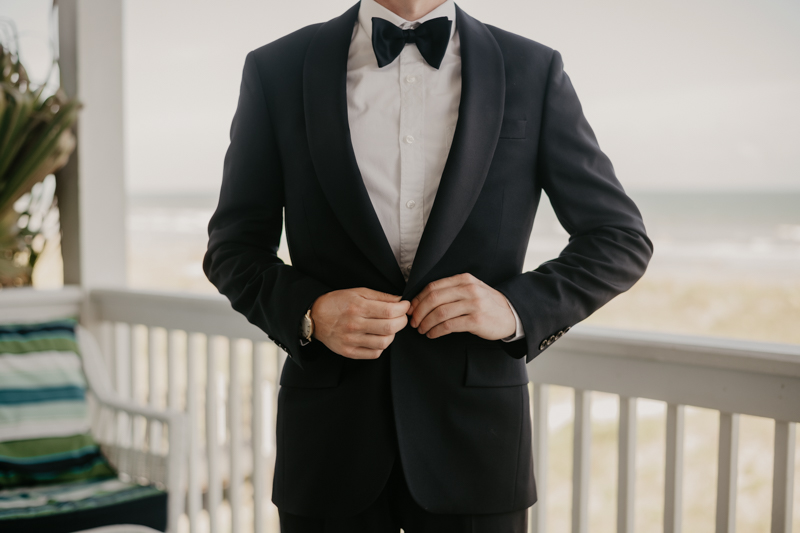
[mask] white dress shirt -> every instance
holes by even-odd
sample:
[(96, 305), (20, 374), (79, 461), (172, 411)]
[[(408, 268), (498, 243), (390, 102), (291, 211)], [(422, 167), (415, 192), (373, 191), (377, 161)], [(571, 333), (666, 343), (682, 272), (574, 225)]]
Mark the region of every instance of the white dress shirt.
[[(358, 18), (352, 35), (348, 58), (346, 87), (349, 127), (356, 160), (372, 204), (404, 277), (408, 278), (424, 227), (429, 217), (452, 141), (458, 116), (461, 92), (461, 61), (454, 0), (448, 0), (426, 15), (415, 21), (407, 21), (373, 0), (361, 0)], [(411, 29), (428, 20), (443, 16), (453, 21), (450, 40), (444, 58), (438, 70), (427, 64), (414, 44), (408, 44), (391, 64), (379, 69), (372, 45), (372, 17), (382, 18), (404, 29)], [(509, 342), (525, 336), (518, 314), (509, 302), (516, 321), (516, 333), (504, 340)]]

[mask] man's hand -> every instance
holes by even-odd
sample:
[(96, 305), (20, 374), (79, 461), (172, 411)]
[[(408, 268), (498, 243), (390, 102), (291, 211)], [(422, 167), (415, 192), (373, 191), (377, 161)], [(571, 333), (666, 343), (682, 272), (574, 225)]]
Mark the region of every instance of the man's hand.
[(404, 328), (408, 321), (406, 314), (410, 304), (408, 301), (401, 301), (401, 297), (380, 292), (365, 288), (356, 288), (329, 292), (317, 298), (311, 309), (311, 316), (314, 323), (314, 338), (320, 341), (337, 354), (353, 359), (376, 359), (392, 342), (396, 333)]
[(435, 338), (454, 332), (469, 332), (488, 340), (502, 339), (516, 333), (516, 323), (513, 313), (504, 295), (468, 273), (465, 273), (431, 282), (412, 300), (408, 312), (411, 325), (429, 338)]

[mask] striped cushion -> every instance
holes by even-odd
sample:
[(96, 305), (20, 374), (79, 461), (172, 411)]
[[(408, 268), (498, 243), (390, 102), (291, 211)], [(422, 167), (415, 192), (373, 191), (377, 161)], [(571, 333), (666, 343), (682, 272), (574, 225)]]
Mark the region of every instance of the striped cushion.
[(144, 525), (162, 531), (166, 529), (166, 493), (151, 486), (143, 486), (114, 479), (84, 481), (35, 487), (0, 490), (0, 531), (7, 532), (17, 531), (21, 532), (44, 531), (51, 533), (73, 531), (120, 523)]
[(90, 434), (87, 404), (85, 396), (87, 384), (82, 368), (75, 336), (76, 318), (32, 324), (12, 324), (0, 325), (0, 487), (12, 487), (114, 476), (113, 472)]

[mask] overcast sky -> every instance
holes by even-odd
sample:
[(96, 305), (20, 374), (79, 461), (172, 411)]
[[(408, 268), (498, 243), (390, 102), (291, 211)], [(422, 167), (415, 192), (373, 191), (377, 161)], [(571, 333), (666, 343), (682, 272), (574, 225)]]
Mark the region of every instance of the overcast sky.
[[(608, 153), (623, 184), (629, 190), (800, 190), (800, 3), (796, 0), (602, 0), (463, 0), (457, 3), (473, 17), (559, 49), (602, 148)], [(129, 0), (125, 6), (126, 167), (129, 192), (217, 192), (230, 124), (236, 103), (245, 53), (298, 28), (337, 16), (353, 4), (352, 0)], [(48, 61), (47, 22), (51, 0), (0, 0), (0, 15), (14, 18), (21, 30), (22, 51), (34, 76), (43, 76)]]

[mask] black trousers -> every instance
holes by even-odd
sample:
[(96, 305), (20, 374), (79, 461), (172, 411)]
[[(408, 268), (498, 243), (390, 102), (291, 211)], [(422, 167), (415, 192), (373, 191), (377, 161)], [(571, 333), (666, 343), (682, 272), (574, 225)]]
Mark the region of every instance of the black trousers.
[(281, 533), (399, 533), (401, 528), (407, 533), (527, 533), (527, 510), (496, 514), (456, 515), (446, 515), (429, 513), (423, 509), (413, 500), (406, 483), (398, 455), (387, 483), (377, 500), (363, 512), (353, 517), (339, 518), (320, 518), (294, 515), (279, 511)]

